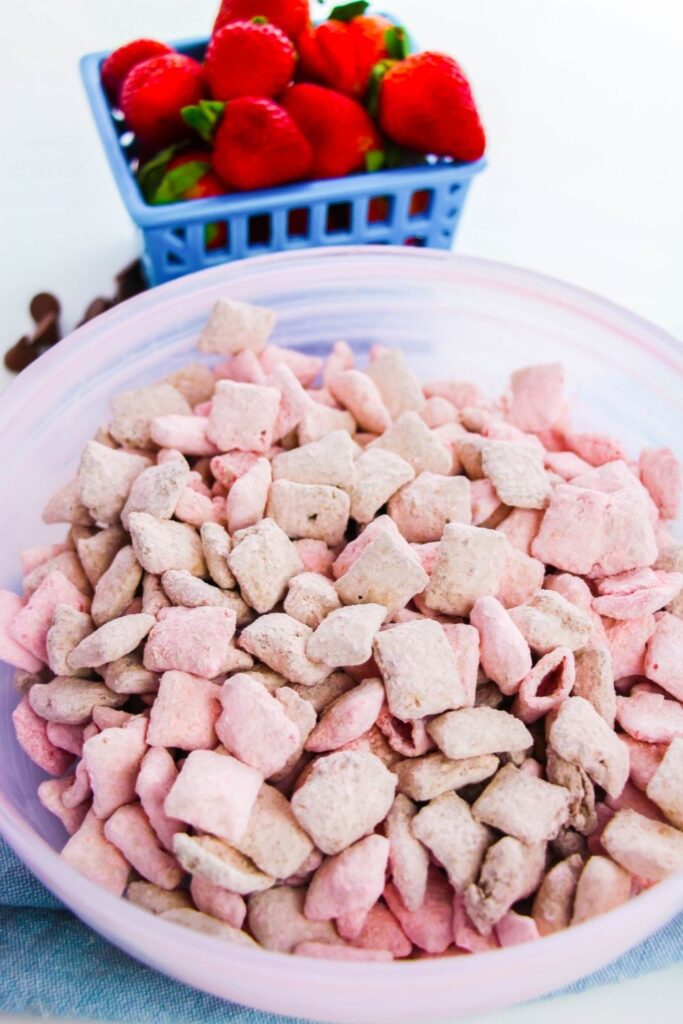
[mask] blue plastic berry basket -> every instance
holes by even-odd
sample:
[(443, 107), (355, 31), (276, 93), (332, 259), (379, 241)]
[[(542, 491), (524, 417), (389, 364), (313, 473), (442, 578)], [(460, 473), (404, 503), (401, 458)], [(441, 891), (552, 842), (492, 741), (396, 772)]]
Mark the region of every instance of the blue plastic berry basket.
[[(129, 213), (144, 237), (143, 265), (150, 284), (155, 285), (216, 264), (270, 252), (339, 244), (405, 244), (450, 249), (472, 178), (485, 167), (485, 158), (465, 164), (440, 159), (426, 165), (301, 183), (270, 189), (154, 206), (145, 201), (135, 177), (135, 142), (120, 113), (112, 106), (101, 84), (100, 67), (108, 52), (84, 55), (80, 63), (85, 89), (114, 178)], [(177, 51), (202, 60), (208, 40), (194, 39), (172, 44)], [(204, 231), (208, 225), (224, 226), (224, 245), (207, 249)]]

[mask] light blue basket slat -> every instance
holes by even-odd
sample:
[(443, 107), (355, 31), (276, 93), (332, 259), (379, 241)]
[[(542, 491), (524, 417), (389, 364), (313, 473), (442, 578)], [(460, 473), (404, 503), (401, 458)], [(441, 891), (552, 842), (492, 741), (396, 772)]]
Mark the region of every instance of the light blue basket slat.
[[(133, 173), (134, 146), (119, 113), (113, 109), (101, 85), (100, 68), (107, 53), (94, 53), (81, 58), (81, 73), (99, 134), (123, 201), (143, 236), (143, 261), (150, 284), (158, 284), (208, 266), (261, 253), (323, 245), (348, 244), (410, 244), (450, 249), (472, 178), (485, 167), (485, 159), (463, 164), (442, 160), (424, 166), (301, 183), (277, 188), (158, 206), (146, 204)], [(227, 242), (221, 249), (207, 249), (205, 241), (207, 225), (227, 224)], [(201, 60), (207, 40), (194, 38), (174, 44), (175, 49)], [(429, 192), (429, 210), (414, 216), (409, 215), (415, 192)], [(390, 203), (387, 219), (373, 221), (380, 197)]]

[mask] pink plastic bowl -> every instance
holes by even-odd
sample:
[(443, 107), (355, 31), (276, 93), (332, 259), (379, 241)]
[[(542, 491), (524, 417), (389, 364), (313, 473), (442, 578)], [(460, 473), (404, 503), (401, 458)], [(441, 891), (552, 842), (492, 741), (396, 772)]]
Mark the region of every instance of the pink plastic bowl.
[[(634, 452), (644, 443), (680, 448), (683, 422), (683, 347), (655, 327), (593, 295), (525, 271), (438, 252), (371, 248), (334, 248), (258, 258), (201, 272), (137, 297), (82, 328), (20, 376), (0, 400), (0, 436), (4, 441), (0, 478), (0, 586), (17, 588), (20, 580), (19, 548), (57, 539), (64, 531), (42, 525), (39, 511), (54, 489), (74, 474), (80, 449), (106, 415), (107, 398), (117, 391), (148, 382), (193, 358), (194, 341), (215, 299), (224, 294), (274, 307), (279, 315), (276, 340), (313, 352), (343, 336), (361, 353), (373, 342), (402, 346), (415, 370), (426, 379), (449, 375), (472, 378), (493, 389), (501, 388), (511, 369), (529, 362), (562, 360), (567, 368), (570, 396), (586, 413), (584, 423), (616, 432)], [(683, 906), (683, 875), (675, 876), (613, 912), (539, 942), (477, 955), (390, 964), (347, 964), (299, 958), (235, 947), (163, 922), (94, 886), (62, 862), (55, 852), (65, 839), (61, 826), (39, 805), (35, 792), (43, 774), (18, 750), (9, 717), (16, 700), (8, 669), (0, 665), (0, 831), (33, 872), (81, 919), (132, 955), (175, 978), (213, 994), (268, 1011), (327, 1021), (378, 1024), (439, 1020), (506, 1005), (545, 993), (607, 963), (669, 921)]]

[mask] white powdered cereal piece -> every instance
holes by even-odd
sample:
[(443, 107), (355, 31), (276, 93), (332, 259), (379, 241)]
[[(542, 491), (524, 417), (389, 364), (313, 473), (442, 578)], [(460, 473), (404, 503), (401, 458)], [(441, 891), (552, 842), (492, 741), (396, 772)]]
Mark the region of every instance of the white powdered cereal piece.
[(221, 379), (217, 383), (208, 420), (207, 437), (223, 452), (235, 450), (264, 454), (273, 443), (273, 435), (279, 411), (280, 393), (276, 388)]
[(545, 773), (548, 781), (566, 789), (569, 795), (569, 816), (567, 826), (584, 835), (591, 835), (595, 830), (598, 823), (595, 807), (595, 792), (593, 784), (585, 771), (579, 766), (561, 758), (552, 748), (548, 747)]
[(127, 701), (127, 696), (114, 693), (103, 684), (69, 676), (59, 676), (47, 683), (32, 686), (28, 694), (28, 702), (32, 710), (42, 719), (66, 725), (83, 725), (90, 721), (94, 708), (99, 707), (119, 708)]
[(228, 564), (228, 557), (230, 553), (230, 538), (227, 532), (220, 524), (208, 522), (202, 525), (200, 529), (200, 535), (203, 553), (209, 573), (214, 582), (222, 589), (232, 589), (237, 584)]
[(159, 687), (159, 676), (155, 673), (145, 669), (139, 653), (134, 652), (107, 664), (103, 669), (103, 676), (106, 686), (115, 693), (128, 694), (138, 694), (155, 693)]
[(357, 684), (350, 676), (342, 672), (334, 672), (321, 681), (311, 686), (304, 686), (296, 685), (291, 688), (295, 693), (312, 706), (316, 713), (319, 713), (345, 693), (354, 688)]
[(579, 854), (573, 854), (552, 867), (545, 876), (535, 896), (532, 914), (541, 936), (553, 933), (568, 927), (571, 921), (575, 894), (579, 876), (583, 867), (583, 862)]
[(501, 501), (508, 506), (521, 508), (542, 509), (547, 505), (552, 490), (549, 478), (543, 466), (543, 448), (530, 442), (502, 441), (485, 441), (482, 447), (482, 467), (485, 476), (490, 479)]
[(533, 737), (525, 725), (509, 713), (486, 706), (479, 706), (446, 712), (429, 723), (427, 730), (444, 754), (454, 760), (490, 754), (528, 750), (533, 745)]
[(395, 420), (402, 414), (409, 411), (420, 412), (426, 403), (421, 383), (415, 374), (409, 369), (404, 354), (398, 350), (387, 350), (378, 355), (367, 367), (365, 372), (374, 382), (392, 419)]
[(631, 894), (631, 875), (608, 858), (599, 855), (590, 857), (579, 877), (574, 900), (574, 909), (571, 924), (575, 925), (615, 908), (628, 900)]
[(429, 849), (446, 870), (450, 883), (458, 893), (476, 880), (485, 852), (494, 840), (494, 834), (491, 829), (475, 820), (466, 801), (453, 792), (448, 792), (433, 800), (421, 809), (412, 821), (412, 833)]
[(299, 825), (292, 811), (288, 800), (273, 786), (264, 783), (259, 792), (246, 831), (241, 840), (235, 844), (236, 849), (249, 858), (260, 870), (278, 879), (284, 879), (296, 873), (314, 849), (312, 841)]
[(131, 545), (122, 548), (117, 552), (111, 564), (97, 582), (91, 608), (92, 617), (96, 625), (99, 626), (122, 615), (135, 596), (142, 577), (143, 570), (136, 557)]
[(46, 524), (63, 523), (69, 523), (75, 525), (92, 526), (92, 518), (88, 509), (81, 500), (79, 480), (75, 479), (60, 488), (50, 499), (43, 510), (42, 519)]
[(123, 616), (106, 623), (84, 638), (67, 658), (70, 669), (99, 667), (130, 653), (135, 650), (154, 625), (155, 617), (142, 613)]
[(356, 480), (351, 495), (351, 515), (358, 523), (365, 524), (369, 523), (381, 507), (405, 484), (412, 480), (415, 474), (411, 466), (402, 457), (391, 451), (369, 447), (360, 454), (355, 462)]
[(353, 416), (347, 410), (334, 408), (316, 401), (312, 401), (298, 427), (298, 441), (301, 446), (320, 440), (332, 432), (343, 431), (352, 436), (356, 431), (356, 422)]
[(276, 319), (275, 313), (267, 308), (235, 300), (225, 298), (217, 301), (214, 305), (210, 316), (200, 336), (198, 343), (198, 351), (234, 355), (246, 349), (258, 355), (262, 352), (274, 328)]
[(581, 767), (596, 784), (603, 787), (609, 795), (615, 798), (621, 794), (629, 773), (629, 750), (586, 699), (579, 697), (570, 697), (562, 703), (549, 729), (548, 743), (560, 757)]
[(499, 764), (498, 758), (493, 755), (488, 755), (452, 760), (438, 752), (415, 758), (411, 757), (396, 763), (392, 768), (398, 778), (398, 790), (412, 799), (421, 802), (432, 800), (447, 792), (484, 781), (495, 773)]
[(438, 551), (436, 563), (425, 595), (427, 606), (433, 610), (455, 615), (467, 615), (480, 597), (493, 596), (497, 593), (505, 566), (508, 545), (505, 536), (497, 531), (460, 524), (450, 524), (445, 527)]
[(233, 944), (252, 947), (257, 945), (247, 933), (230, 925), (208, 914), (188, 908), (178, 908), (164, 911), (158, 915), (165, 921), (221, 940)]
[(76, 549), (85, 573), (93, 587), (97, 584), (98, 580), (110, 565), (117, 551), (128, 542), (128, 536), (120, 526), (116, 525), (96, 532), (90, 536), (79, 537), (76, 541)]
[(232, 538), (233, 547), (228, 559), (229, 569), (239, 584), (243, 598), (254, 610), (261, 614), (268, 612), (284, 597), (290, 579), (302, 570), (303, 566), (295, 547), (287, 535), (273, 519), (266, 518), (256, 525), (236, 533)]
[(195, 362), (184, 365), (163, 379), (176, 388), (193, 408), (200, 403), (210, 400), (215, 384), (215, 378), (210, 368), (203, 363)]
[(120, 392), (109, 401), (113, 416), (108, 428), (111, 437), (124, 447), (147, 448), (151, 445), (150, 423), (155, 417), (168, 414), (191, 414), (192, 410), (189, 404), (179, 391), (168, 382), (159, 382), (146, 387)]
[(409, 721), (461, 707), (465, 702), (465, 693), (461, 682), (455, 655), (440, 625), (432, 620), (418, 620), (404, 623), (379, 633), (374, 642), (375, 657), (386, 686), (387, 700), (391, 713), (403, 721)]
[(427, 471), (439, 474), (449, 474), (452, 466), (452, 456), (446, 447), (426, 425), (417, 412), (411, 411), (402, 414), (376, 441), (372, 442), (373, 446), (394, 452), (406, 460), (413, 468), (416, 474)]
[(569, 795), (563, 787), (545, 781), (519, 769), (509, 762), (500, 770), (472, 806), (472, 813), (476, 819), (530, 844), (553, 839), (569, 816)]
[(310, 686), (322, 681), (331, 671), (330, 667), (320, 663), (313, 662), (306, 654), (306, 644), (312, 633), (311, 629), (292, 617), (283, 613), (270, 613), (262, 616), (242, 631), (239, 642), (241, 647), (292, 682)]
[(560, 594), (551, 590), (541, 590), (526, 603), (510, 610), (510, 617), (534, 652), (540, 655), (548, 654), (557, 647), (566, 647), (575, 652), (587, 646), (593, 635), (593, 621), (588, 613), (583, 611)]
[(248, 901), (248, 919), (250, 930), (264, 949), (285, 953), (290, 953), (303, 942), (312, 941), (332, 944), (342, 942), (332, 921), (312, 921), (304, 916), (305, 890), (285, 885), (264, 892), (252, 894)]
[(591, 703), (600, 716), (613, 728), (616, 714), (616, 695), (611, 655), (608, 646), (586, 648), (575, 655), (575, 680), (572, 692), (573, 696), (582, 697)]
[(301, 484), (281, 479), (272, 483), (266, 514), (278, 524), (291, 539), (308, 539), (321, 540), (333, 548), (342, 541), (348, 524), (350, 503), (348, 494), (339, 488), (316, 484)]
[(510, 836), (505, 836), (488, 849), (476, 886), (471, 884), (465, 892), (464, 903), (468, 916), (482, 935), (488, 935), (494, 926), (507, 912), (513, 904), (531, 894), (538, 887), (545, 865), (545, 844), (530, 846)]
[(669, 745), (664, 756), (647, 787), (647, 796), (658, 806), (673, 825), (683, 831), (683, 738), (675, 738)]
[(406, 540), (415, 543), (427, 543), (441, 540), (445, 526), (450, 523), (471, 524), (471, 482), (465, 476), (444, 476), (425, 471), (411, 482), (402, 487), (389, 501), (389, 514)]
[(163, 588), (172, 605), (189, 608), (206, 607), (226, 607), (234, 610), (234, 594), (225, 594), (217, 587), (202, 580), (185, 570), (166, 570), (161, 578)]
[(192, 909), (192, 901), (188, 892), (184, 890), (177, 890), (167, 891), (152, 883), (141, 881), (134, 881), (129, 884), (124, 897), (135, 905), (154, 914), (161, 914), (169, 910), (186, 909)]
[(190, 477), (190, 471), (186, 464), (178, 462), (166, 462), (144, 470), (134, 481), (120, 517), (127, 530), (130, 513), (135, 512), (146, 512), (160, 519), (171, 519), (181, 496), (188, 484)]
[(393, 801), (396, 784), (396, 778), (375, 755), (362, 751), (338, 751), (316, 760), (305, 781), (292, 797), (291, 806), (298, 821), (322, 852), (331, 855), (338, 853), (373, 830), (378, 823), (384, 819)]
[(349, 492), (353, 489), (356, 473), (354, 462), (357, 447), (346, 430), (335, 430), (317, 440), (277, 455), (272, 460), (273, 480), (283, 479), (302, 484), (318, 484), (336, 487)]
[(387, 608), (376, 604), (364, 604), (340, 608), (329, 613), (308, 640), (306, 648), (307, 656), (314, 661), (337, 667), (361, 665), (369, 659), (372, 653), (373, 641), (387, 615)]
[(205, 565), (200, 538), (196, 530), (188, 524), (157, 519), (148, 513), (137, 512), (130, 515), (129, 522), (132, 544), (137, 558), (145, 571), (154, 575), (160, 575), (170, 569), (186, 570), (197, 576), (205, 575)]
[(608, 823), (601, 836), (601, 843), (613, 859), (632, 874), (652, 882), (658, 881), (683, 869), (683, 833), (670, 825), (654, 821), (630, 809), (625, 809), (617, 812)]
[(110, 448), (95, 441), (89, 441), (82, 454), (78, 473), (80, 500), (98, 525), (109, 526), (117, 520), (124, 506), (134, 480), (151, 464), (151, 459), (119, 449)]
[(404, 904), (408, 911), (415, 912), (423, 905), (426, 891), (429, 865), (429, 856), (426, 849), (413, 833), (412, 824), (419, 809), (406, 795), (397, 794), (386, 819), (386, 835), (390, 842), (389, 859), (393, 883), (398, 891)]
[(367, 545), (337, 583), (337, 591), (344, 604), (376, 603), (384, 606), (391, 612), (398, 611), (427, 586), (429, 578), (413, 551), (405, 541), (382, 534)]
[(76, 609), (69, 605), (64, 604), (56, 607), (51, 626), (47, 633), (46, 642), (49, 668), (57, 676), (88, 674), (83, 670), (72, 670), (68, 664), (68, 657), (78, 644), (93, 631), (94, 627), (93, 621), (89, 615)]
[(320, 625), (326, 615), (340, 607), (340, 601), (335, 586), (327, 577), (315, 572), (303, 572), (290, 579), (284, 603), (285, 612), (313, 629)]
[(199, 876), (231, 892), (243, 895), (268, 889), (274, 885), (275, 879), (260, 870), (246, 857), (233, 847), (213, 835), (197, 835), (191, 836), (178, 831), (173, 838), (173, 847), (175, 855), (182, 867), (191, 874)]

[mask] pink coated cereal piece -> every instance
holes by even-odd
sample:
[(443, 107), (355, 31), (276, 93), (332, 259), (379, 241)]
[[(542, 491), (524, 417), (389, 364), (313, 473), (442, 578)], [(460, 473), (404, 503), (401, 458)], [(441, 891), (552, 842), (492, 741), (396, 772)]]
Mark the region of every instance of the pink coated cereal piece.
[(409, 956), (413, 948), (412, 943), (405, 934), (394, 914), (383, 903), (378, 902), (370, 909), (360, 930), (353, 940), (355, 945), (365, 949), (384, 950), (390, 951), (395, 958), (404, 958)]
[(190, 886), (190, 894), (197, 909), (213, 917), (226, 922), (235, 928), (241, 929), (246, 917), (247, 909), (244, 899), (240, 896), (212, 883), (207, 879), (199, 875), (193, 875)]
[(257, 524), (264, 516), (272, 479), (271, 464), (266, 458), (260, 458), (244, 473), (235, 480), (230, 489), (226, 504), (226, 515), (229, 533), (233, 533)]
[(386, 687), (389, 708), (393, 715), (404, 721), (408, 721), (462, 706), (465, 698), (464, 690), (458, 674), (458, 666), (452, 649), (440, 624), (424, 620), (404, 623), (376, 635), (374, 642), (375, 656)]
[(275, 325), (276, 317), (273, 311), (261, 306), (222, 297), (214, 305), (210, 316), (200, 336), (198, 343), (199, 351), (226, 354), (236, 354), (246, 350), (259, 354), (263, 351)]
[(42, 666), (42, 661), (21, 644), (16, 641), (10, 633), (10, 627), (24, 607), (24, 603), (20, 597), (12, 592), (0, 590), (0, 660), (28, 672), (38, 672)]
[(87, 596), (91, 594), (90, 584), (76, 552), (70, 549), (57, 555), (43, 563), (24, 578), (23, 583), (24, 595), (29, 596), (49, 573), (55, 570), (59, 571)]
[(102, 706), (94, 706), (92, 712), (92, 720), (100, 732), (107, 728), (123, 726), (135, 716), (130, 713), (112, 707)]
[(323, 752), (337, 749), (365, 734), (376, 723), (384, 698), (384, 689), (380, 681), (375, 679), (368, 679), (341, 696), (326, 708), (320, 721), (310, 734), (306, 743), (306, 749), (315, 752)]
[(634, 785), (645, 792), (649, 784), (664, 756), (667, 749), (667, 743), (652, 743), (638, 740), (627, 734), (623, 734), (622, 739), (628, 747), (630, 756), (630, 778)]
[(398, 793), (386, 818), (386, 834), (390, 843), (389, 862), (393, 883), (404, 907), (411, 912), (418, 911), (424, 902), (428, 877), (429, 857), (426, 849), (412, 832), (412, 823), (418, 812), (417, 806), (404, 794)]
[(263, 780), (259, 772), (229, 755), (212, 751), (197, 750), (190, 752), (164, 803), (165, 813), (171, 817), (178, 818), (229, 843), (239, 842), (246, 832), (253, 807)]
[(544, 564), (538, 560), (527, 555), (509, 544), (503, 570), (501, 576), (497, 596), (504, 608), (509, 609), (528, 602), (542, 586), (545, 568)]
[(636, 787), (628, 780), (618, 797), (606, 797), (606, 803), (614, 812), (624, 809), (634, 810), (648, 819), (656, 821), (664, 821), (665, 819), (659, 807), (644, 793)]
[(211, 472), (217, 480), (227, 488), (231, 487), (234, 482), (250, 470), (259, 460), (260, 456), (250, 452), (231, 451), (224, 454), (214, 456), (211, 460), (210, 466)]
[(268, 385), (276, 388), (280, 393), (280, 404), (278, 416), (273, 433), (273, 440), (277, 441), (284, 437), (297, 427), (303, 418), (311, 401), (303, 387), (290, 368), (284, 363), (278, 363), (273, 369), (266, 381)]
[(464, 707), (470, 707), (474, 705), (480, 654), (480, 643), (479, 632), (473, 625), (442, 623), (442, 628), (454, 652), (464, 693)]
[(389, 501), (389, 513), (407, 541), (421, 543), (440, 541), (446, 523), (457, 522), (468, 524), (471, 520), (471, 486), (466, 477), (451, 477), (424, 472), (401, 488)]
[(162, 609), (159, 613), (156, 625), (152, 628), (146, 643), (143, 661), (145, 668), (155, 672), (178, 670), (211, 679), (226, 670), (225, 665), (230, 663), (231, 657), (230, 642), (234, 633), (236, 621), (235, 612), (227, 608), (217, 607), (184, 608), (175, 607)]
[(438, 439), (449, 454), (451, 462), (449, 470), (447, 472), (451, 475), (456, 475), (462, 473), (462, 466), (459, 451), (459, 447), (463, 436), (466, 432), (460, 423), (447, 423), (437, 427), (431, 428), (434, 436)]
[(339, 404), (326, 387), (320, 388), (309, 388), (305, 390), (310, 399), (320, 404), (336, 410), (340, 409)]
[(477, 599), (497, 592), (507, 556), (507, 541), (503, 535), (493, 530), (459, 524), (448, 524), (444, 529), (437, 561), (425, 594), (427, 604), (431, 609), (453, 615), (468, 615)]
[(74, 808), (70, 808), (64, 805), (62, 796), (72, 783), (69, 777), (46, 780), (39, 785), (37, 791), (38, 798), (41, 804), (54, 815), (59, 818), (67, 833), (71, 836), (79, 829), (89, 809), (85, 803)]
[(433, 396), (425, 401), (421, 409), (419, 410), (421, 417), (430, 429), (437, 428), (446, 424), (458, 422), (458, 411), (454, 405), (447, 399), (441, 396)]
[(492, 483), (489, 479), (479, 479), (471, 481), (471, 521), (473, 525), (477, 526), (486, 522), (501, 508), (502, 502)]
[(378, 517), (368, 524), (356, 538), (345, 546), (335, 560), (332, 568), (334, 577), (338, 579), (345, 574), (370, 543), (381, 535), (385, 535), (398, 540), (401, 535), (394, 521), (387, 514)]
[(661, 694), (642, 692), (642, 691), (627, 697), (616, 697), (617, 709), (616, 717), (623, 730), (636, 739), (651, 743), (667, 743), (677, 737), (683, 737), (683, 707), (675, 700), (665, 699)]
[(151, 710), (147, 740), (150, 745), (160, 747), (176, 747), (183, 750), (212, 749), (217, 743), (215, 726), (220, 712), (219, 696), (220, 690), (218, 686), (207, 679), (176, 671), (168, 671), (162, 675), (157, 695)]
[(433, 749), (434, 743), (426, 731), (425, 723), (420, 719), (409, 722), (404, 722), (393, 716), (386, 705), (380, 709), (376, 724), (379, 729), (385, 737), (390, 747), (400, 755), (411, 758), (419, 757)]
[[(92, 788), (90, 784), (90, 778), (86, 767), (83, 761), (77, 763), (73, 776), (70, 776), (70, 786), (63, 791), (62, 798), (62, 802), (67, 809), (74, 809), (83, 805), (87, 800), (89, 808), (92, 794)], [(94, 726), (92, 735), (97, 735), (97, 731)]]
[(285, 885), (263, 892), (251, 893), (248, 902), (248, 917), (250, 929), (263, 948), (283, 952), (291, 952), (299, 943), (310, 941), (330, 943), (341, 942), (332, 922), (313, 922), (304, 917), (303, 906), (306, 892), (302, 889)]
[(49, 561), (58, 555), (72, 550), (68, 543), (59, 543), (47, 546), (24, 548), (21, 552), (22, 574), (25, 577), (29, 575), (40, 566)]
[(602, 547), (599, 559), (589, 572), (591, 576), (610, 576), (630, 570), (651, 566), (657, 558), (657, 547), (653, 524), (648, 508), (639, 492), (634, 489), (624, 488), (609, 495), (602, 531)]
[(529, 509), (515, 509), (495, 528), (506, 536), (511, 546), (519, 550), (526, 555), (531, 555), (531, 545), (538, 533), (545, 514), (541, 510)]
[(508, 416), (511, 422), (524, 431), (539, 433), (552, 427), (558, 420), (562, 405), (564, 385), (564, 371), (561, 363), (532, 365), (515, 371), (511, 377), (512, 399)]
[(640, 455), (639, 463), (640, 479), (652, 497), (663, 519), (674, 519), (678, 516), (682, 483), (681, 465), (668, 448), (655, 449), (645, 448)]
[[(431, 575), (437, 560), (439, 548), (439, 541), (424, 543), (412, 543), (411, 546), (417, 555), (423, 568), (428, 575)], [(395, 616), (393, 621), (399, 621)], [(404, 609), (401, 614), (405, 612)]]
[(193, 526), (198, 527), (207, 522), (221, 523), (225, 519), (225, 501), (220, 498), (212, 498), (200, 493), (193, 486), (188, 486), (180, 496), (174, 513), (177, 519)]
[(207, 427), (207, 436), (223, 453), (235, 449), (248, 452), (265, 453), (273, 442), (273, 434), (280, 406), (280, 392), (272, 387), (222, 380), (217, 383)]
[(302, 352), (285, 347), (268, 345), (260, 354), (259, 359), (266, 373), (271, 373), (278, 363), (285, 363), (305, 388), (309, 387), (319, 374), (323, 366), (323, 361), (320, 357), (308, 355)]
[(18, 644), (28, 650), (42, 662), (47, 662), (47, 649), (46, 644), (47, 634), (52, 623), (55, 610), (59, 605), (68, 605), (79, 611), (88, 611), (89, 601), (60, 571), (54, 571), (47, 576), (33, 593), (24, 607), (19, 610), (7, 627), (11, 638)]
[(526, 724), (532, 723), (558, 707), (571, 693), (575, 679), (575, 663), (572, 651), (563, 647), (558, 647), (539, 660), (522, 681), (513, 709), (515, 714)]
[(611, 655), (614, 679), (618, 680), (628, 676), (645, 674), (645, 659), (647, 644), (656, 629), (656, 621), (654, 615), (650, 614), (637, 619), (608, 622), (606, 626), (606, 636)]
[(119, 807), (135, 799), (135, 783), (147, 745), (145, 741), (147, 721), (139, 716), (123, 727), (108, 728), (87, 740), (83, 746), (83, 761), (88, 772), (93, 792), (93, 810), (97, 817), (103, 820), (107, 818)]
[(601, 492), (579, 488), (573, 485), (562, 484), (555, 487), (538, 533), (531, 544), (531, 555), (562, 570), (584, 575), (600, 560), (604, 552), (604, 539), (603, 535), (609, 500), (607, 496)]
[(73, 755), (52, 743), (47, 735), (47, 722), (37, 715), (30, 705), (28, 695), (25, 695), (12, 713), (12, 721), (18, 743), (31, 760), (45, 771), (54, 776), (61, 776), (73, 762)]
[(454, 936), (455, 944), (458, 948), (472, 953), (477, 952), (484, 952), (488, 950), (498, 948), (499, 943), (496, 937), (495, 931), (488, 935), (481, 935), (472, 923), (465, 909), (462, 895), (456, 892), (454, 900), (453, 914)]
[(591, 465), (573, 452), (561, 451), (557, 452), (551, 451), (546, 451), (544, 455), (544, 462), (547, 469), (568, 481), (581, 474), (591, 469)]
[(68, 725), (60, 723), (48, 721), (46, 733), (49, 740), (53, 745), (77, 757), (81, 757), (83, 742), (83, 727), (79, 725)]
[(327, 378), (326, 385), (338, 402), (351, 413), (360, 427), (372, 433), (381, 434), (391, 425), (391, 418), (376, 384), (369, 376), (357, 370), (352, 369), (342, 371)]
[(593, 608), (601, 615), (616, 619), (628, 619), (641, 618), (648, 614), (659, 610), (670, 603), (683, 587), (683, 574), (675, 572), (654, 571), (650, 569), (640, 569), (607, 578), (597, 583), (598, 597), (593, 600)]
[(246, 349), (214, 367), (214, 376), (216, 380), (223, 379), (228, 379), (238, 382), (260, 384), (265, 381), (266, 375), (257, 357), (253, 351)]
[(381, 896), (385, 883), (385, 874), (389, 853), (389, 841), (381, 835), (371, 835), (353, 844), (338, 854), (325, 860), (314, 875), (309, 885), (304, 906), (305, 917), (316, 921), (333, 919), (350, 913), (359, 912), (366, 914)]
[(281, 770), (300, 746), (299, 732), (295, 724), (287, 715), (281, 703), (272, 696), (261, 683), (242, 672), (227, 679), (220, 692), (222, 713), (216, 724), (216, 731), (220, 740), (230, 753), (257, 770), (266, 778)]
[(68, 864), (92, 881), (118, 896), (122, 896), (127, 884), (130, 871), (129, 864), (116, 847), (108, 841), (104, 833), (104, 825), (91, 810), (86, 816), (78, 831), (72, 835), (62, 850), (61, 855)]
[(342, 371), (352, 369), (355, 364), (355, 359), (353, 351), (346, 341), (337, 341), (332, 347), (329, 354), (324, 362), (323, 369), (323, 382), (326, 384), (329, 378)]
[(292, 952), (297, 955), (315, 958), (345, 961), (374, 961), (381, 962), (393, 960), (393, 954), (387, 950), (354, 947), (337, 944), (332, 945), (326, 943), (309, 941), (298, 944)]
[(624, 450), (618, 441), (606, 435), (586, 432), (582, 433), (565, 432), (565, 440), (568, 448), (591, 465), (597, 467), (618, 460), (626, 458)]
[(516, 692), (531, 670), (531, 654), (528, 644), (500, 602), (492, 597), (482, 597), (477, 600), (470, 613), (470, 623), (478, 629), (480, 640), (480, 657), (482, 666), (488, 677), (496, 683), (504, 694), (509, 695)]
[(436, 396), (444, 397), (459, 409), (469, 406), (476, 406), (483, 401), (481, 393), (475, 384), (465, 381), (450, 379), (429, 382), (425, 384), (423, 389), (427, 399)]
[(135, 784), (135, 792), (161, 844), (169, 851), (173, 851), (173, 837), (176, 832), (184, 830), (185, 826), (181, 820), (168, 816), (164, 809), (164, 802), (177, 778), (178, 770), (172, 757), (166, 749), (152, 747), (144, 755)]
[(683, 702), (683, 620), (667, 612), (663, 612), (656, 616), (656, 626), (654, 632), (648, 641), (645, 662), (645, 675), (678, 700)]
[(130, 804), (123, 807), (119, 807), (105, 823), (104, 832), (106, 839), (119, 849), (126, 859), (142, 877), (165, 890), (174, 890), (183, 879), (183, 872), (175, 859), (159, 847), (156, 836), (140, 804)]
[(443, 953), (453, 943), (453, 892), (444, 874), (430, 866), (424, 902), (418, 909), (411, 911), (406, 908), (397, 889), (392, 882), (387, 885), (384, 892), (385, 900), (407, 936), (419, 948), (431, 954)]
[(540, 937), (536, 923), (533, 918), (511, 910), (495, 925), (495, 933), (501, 947), (532, 941)]
[(520, 771), (524, 772), (536, 778), (543, 778), (544, 771), (542, 765), (532, 757), (528, 757), (520, 764)]

